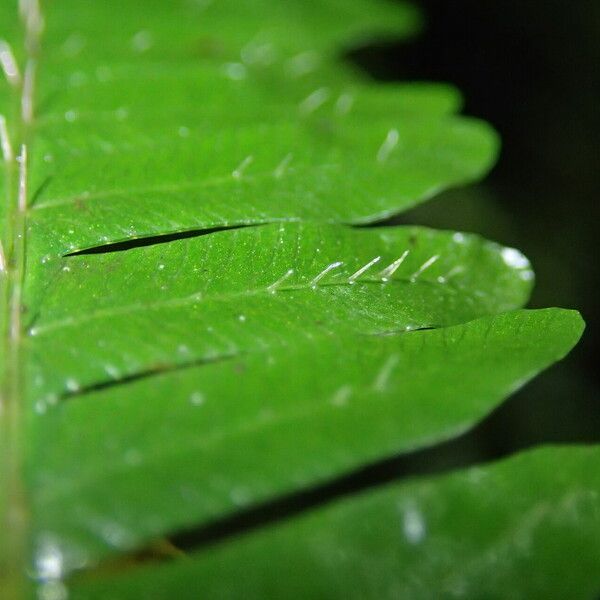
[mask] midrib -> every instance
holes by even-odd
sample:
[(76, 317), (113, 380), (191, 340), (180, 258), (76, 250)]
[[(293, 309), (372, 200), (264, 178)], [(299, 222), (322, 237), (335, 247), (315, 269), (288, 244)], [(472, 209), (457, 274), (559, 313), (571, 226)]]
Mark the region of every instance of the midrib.
[(13, 83), (11, 93), (19, 107), (11, 116), (13, 126), (9, 128), (15, 135), (12, 156), (4, 156), (4, 165), (6, 180), (6, 225), (4, 235), (5, 268), (1, 275), (3, 280), (2, 314), (2, 341), (3, 357), (1, 389), (0, 435), (2, 439), (0, 473), (3, 498), (0, 506), (3, 543), (0, 566), (2, 597), (8, 600), (19, 600), (27, 595), (26, 567), (28, 562), (29, 536), (28, 507), (24, 482), (24, 462), (25, 402), (22, 352), (24, 339), (21, 317), (23, 310), (22, 293), (26, 262), (25, 250), (27, 223), (27, 154), (33, 116), (33, 89), (42, 22), (38, 0), (19, 0), (19, 10), (23, 24), (23, 36), (26, 57), (22, 77)]

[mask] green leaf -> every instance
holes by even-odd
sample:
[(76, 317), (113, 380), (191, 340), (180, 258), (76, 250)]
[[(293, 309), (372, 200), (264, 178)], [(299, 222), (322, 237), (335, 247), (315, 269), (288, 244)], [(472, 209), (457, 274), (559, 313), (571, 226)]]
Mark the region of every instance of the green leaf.
[[(527, 260), (515, 250), (508, 250), (470, 235), (439, 232), (416, 228), (390, 228), (363, 230), (290, 224), (228, 231), (125, 252), (68, 257), (37, 266), (40, 276), (32, 278), (31, 301), (32, 324), (26, 344), (31, 358), (31, 389), (39, 401), (52, 404), (58, 398), (101, 383), (226, 358), (254, 351), (268, 352), (313, 337), (316, 345), (324, 338), (345, 334), (381, 335), (413, 329), (444, 326), (521, 306), (527, 300), (532, 274)], [(352, 275), (377, 258), (378, 262), (353, 281)], [(385, 267), (398, 266), (392, 275), (385, 278)]]
[(175, 597), (246, 598), (284, 597), (293, 598), (446, 598), (459, 597), (500, 599), (593, 598), (599, 590), (600, 532), (598, 448), (541, 448), (501, 462), (426, 481), (419, 480), (403, 485), (393, 485), (343, 500), (286, 523), (279, 524), (206, 550), (178, 563), (107, 578), (101, 582), (83, 582), (74, 588), (73, 599), (111, 598), (116, 600)]
[[(180, 531), (192, 531), (255, 506), (332, 481), (372, 462), (439, 443), (465, 432), (523, 384), (568, 352), (582, 333), (579, 315), (559, 309), (524, 311), (534, 274), (522, 253), (468, 234), (413, 227), (359, 227), (396, 214), (443, 190), (479, 179), (492, 167), (499, 145), (490, 125), (457, 114), (462, 99), (454, 87), (429, 83), (375, 84), (338, 59), (343, 50), (377, 36), (412, 36), (421, 23), (413, 7), (376, 0), (219, 1), (63, 0), (39, 15), (37, 1), (21, 1), (24, 25), (19, 24), (15, 3), (0, 6), (0, 27), (21, 66), (22, 84), (0, 88), (0, 108), (8, 124), (7, 152), (0, 176), (6, 200), (0, 213), (2, 241), (0, 467), (4, 573), (0, 582), (11, 600), (25, 596), (19, 584), (25, 574), (40, 585), (40, 597), (62, 597), (64, 577), (82, 569), (102, 575), (103, 561), (124, 558)], [(221, 575), (202, 557), (157, 575), (166, 598), (184, 585), (185, 597), (196, 597), (186, 581), (196, 567), (212, 573), (206, 584), (217, 585)], [(333, 546), (314, 589), (327, 586), (338, 551)], [(256, 569), (256, 591), (274, 585), (265, 572)], [(296, 576), (291, 571), (285, 589), (294, 593)], [(223, 574), (234, 567), (223, 558)]]
[[(463, 183), (479, 176), (489, 167), (496, 150), (495, 136), (484, 123), (436, 113), (392, 113), (367, 119), (358, 111), (336, 121), (327, 114), (321, 122), (302, 122), (296, 102), (279, 118), (269, 109), (262, 120), (255, 114), (247, 116), (253, 124), (241, 124), (227, 114), (234, 106), (225, 101), (225, 115), (204, 124), (201, 97), (185, 107), (187, 118), (173, 121), (168, 107), (152, 106), (152, 121), (136, 116), (139, 108), (129, 101), (126, 123), (117, 119), (118, 107), (98, 123), (97, 115), (80, 115), (66, 105), (64, 115), (77, 121), (65, 125), (62, 110), (55, 121), (48, 119), (38, 134), (38, 162), (32, 165), (33, 181), (42, 190), (36, 197), (30, 220), (37, 233), (42, 258), (126, 239), (213, 227), (281, 221), (298, 221), (362, 223), (387, 216), (413, 205), (447, 186)], [(179, 72), (174, 82), (169, 72), (161, 84), (172, 90), (190, 84), (190, 78)], [(129, 98), (129, 77), (121, 90), (113, 84), (112, 91), (119, 98)], [(398, 99), (385, 101), (403, 106), (403, 89), (389, 90)], [(243, 89), (235, 89), (240, 98), (249, 97)], [(365, 111), (377, 110), (369, 105), (365, 97)], [(95, 170), (94, 178), (89, 177), (90, 164)], [(211, 71), (207, 82), (219, 75)], [(161, 114), (170, 115), (166, 125)], [(265, 103), (257, 100), (263, 113)], [(322, 112), (336, 109), (327, 105)]]
[[(106, 0), (100, 8), (92, 1), (81, 3), (74, 0), (66, 0), (60, 10), (49, 10), (45, 16), (48, 24), (46, 35), (48, 45), (63, 50), (49, 57), (53, 63), (74, 58), (95, 63), (99, 56), (112, 62), (122, 62), (140, 54), (152, 61), (211, 59), (230, 60), (244, 60), (252, 64), (264, 65), (311, 49), (326, 53), (328, 59), (335, 57), (341, 45), (374, 36), (393, 35), (395, 39), (412, 35), (418, 31), (421, 21), (419, 12), (407, 2), (323, 0), (275, 3), (268, 0), (248, 0), (241, 4), (233, 0), (202, 0), (163, 2), (159, 0), (128, 0), (126, 4), (115, 0)], [(133, 37), (141, 32), (148, 35)], [(78, 37), (69, 40), (74, 33)]]
[[(173, 531), (209, 522), (243, 507), (323, 481), (379, 457), (412, 450), (459, 434), (490, 411), (497, 403), (570, 349), (581, 333), (581, 320), (575, 312), (553, 310), (509, 313), (439, 330), (399, 333), (381, 338), (346, 334), (299, 340), (283, 354), (268, 350), (132, 383), (126, 390), (106, 389), (72, 399), (44, 415), (38, 424), (34, 487), (40, 490), (34, 504), (36, 522), (44, 534), (39, 552), (49, 537), (64, 558), (65, 570), (117, 551), (132, 548)], [(152, 481), (152, 494), (139, 494)], [(80, 435), (88, 422), (95, 426)], [(65, 505), (73, 506), (75, 511), (65, 512)]]
[[(274, 10), (270, 2), (247, 3), (243, 12), (235, 2), (217, 2), (201, 10), (189, 3), (158, 3), (141, 21), (137, 2), (128, 2), (116, 28), (110, 4), (67, 7), (48, 12), (48, 42), (55, 51), (48, 56), (39, 81), (42, 109), (35, 131), (36, 151), (31, 164), (31, 186), (35, 193), (29, 222), (36, 232), (32, 242), (42, 258), (127, 239), (222, 226), (284, 221), (364, 223), (394, 214), (446, 188), (476, 179), (489, 169), (497, 153), (497, 136), (485, 123), (452, 114), (459, 101), (451, 88), (426, 84), (387, 85), (378, 88), (351, 71), (333, 65), (327, 46), (339, 48), (340, 38), (351, 40), (354, 31), (406, 30), (413, 28), (413, 10), (377, 2), (295, 2)], [(199, 57), (193, 46), (205, 36), (228, 46), (235, 41), (236, 63), (228, 51)], [(308, 53), (313, 58), (298, 74), (292, 65)], [(255, 60), (247, 55), (267, 49), (269, 59)], [(110, 44), (93, 42), (110, 32)]]

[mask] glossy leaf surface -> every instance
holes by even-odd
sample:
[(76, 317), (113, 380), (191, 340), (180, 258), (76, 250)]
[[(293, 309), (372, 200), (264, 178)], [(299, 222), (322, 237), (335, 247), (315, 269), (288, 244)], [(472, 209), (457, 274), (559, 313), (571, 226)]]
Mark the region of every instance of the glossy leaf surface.
[[(414, 27), (413, 11), (383, 2), (320, 3), (292, 2), (273, 9), (272, 3), (213, 2), (203, 10), (189, 2), (158, 3), (141, 12), (146, 3), (119, 3), (68, 2), (49, 12), (45, 69), (40, 69), (40, 114), (35, 128), (36, 152), (31, 168), (31, 185), (35, 193), (29, 219), (40, 258), (132, 238), (229, 225), (301, 220), (357, 223), (385, 217), (422, 200), (441, 189), (477, 178), (489, 168), (496, 154), (497, 137), (487, 124), (451, 114), (458, 104), (456, 92), (446, 86), (423, 84), (376, 86), (333, 61), (343, 39), (358, 43), (352, 32), (408, 31)], [(195, 46), (205, 38), (232, 48), (203, 56)], [(101, 32), (110, 35), (110, 44), (97, 44)], [(113, 13), (123, 15), (116, 26)]]
[[(224, 543), (177, 565), (142, 570), (130, 576), (112, 577), (100, 584), (92, 582), (78, 586), (73, 598), (156, 598), (200, 594), (213, 598), (316, 597), (363, 598), (448, 598), (535, 599), (556, 598), (589, 599), (599, 591), (597, 566), (600, 559), (600, 513), (598, 503), (600, 453), (597, 448), (542, 448), (492, 465), (477, 467), (449, 476), (391, 486), (341, 501), (295, 520)], [(567, 563), (564, 556), (577, 558)]]
[[(571, 311), (550, 310), (514, 312), (441, 329), (377, 336), (358, 336), (343, 332), (330, 336), (299, 339), (283, 354), (268, 348), (251, 356), (243, 355), (131, 383), (126, 387), (102, 390), (70, 399), (42, 416), (38, 428), (39, 451), (36, 456), (36, 517), (44, 536), (41, 551), (48, 535), (60, 549), (67, 569), (116, 550), (130, 549), (167, 533), (206, 524), (237, 509), (322, 482), (377, 458), (409, 451), (459, 434), (490, 411), (498, 402), (568, 351), (581, 333), (581, 319)], [(139, 494), (150, 484), (152, 494)], [(86, 423), (95, 424), (81, 436)], [(74, 507), (66, 514), (64, 504)]]
[[(66, 0), (44, 6), (45, 35), (38, 49), (36, 1), (20, 2), (29, 34), (23, 35), (15, 2), (0, 5), (0, 29), (23, 68), (23, 85), (0, 87), (0, 108), (21, 160), (8, 156), (0, 173), (9, 209), (2, 214), (2, 243), (7, 252), (2, 275), (2, 392), (8, 408), (1, 424), (7, 440), (7, 489), (23, 490), (3, 513), (23, 515), (22, 538), (28, 541), (23, 567), (43, 598), (62, 597), (64, 579), (83, 569), (102, 579), (106, 561), (124, 561), (178, 534), (194, 532), (251, 508), (315, 488), (377, 461), (440, 443), (466, 431), (539, 372), (564, 356), (582, 335), (579, 315), (560, 309), (525, 311), (534, 275), (523, 254), (470, 234), (413, 227), (363, 227), (413, 206), (446, 189), (480, 179), (495, 162), (498, 138), (488, 124), (458, 114), (462, 98), (450, 85), (427, 83), (376, 84), (340, 60), (343, 50), (373, 38), (412, 36), (421, 25), (417, 11), (408, 5), (375, 0), (218, 1)], [(410, 585), (394, 566), (397, 551), (384, 528), (391, 492), (381, 491), (276, 529), (223, 547), (152, 575), (137, 570), (123, 580), (77, 591), (105, 597), (197, 597), (205, 584), (215, 596), (269, 595), (374, 594)], [(257, 570), (243, 570), (239, 590), (227, 585), (236, 563), (258, 550)], [(372, 523), (371, 534), (354, 533), (345, 506)], [(280, 543), (294, 551), (296, 568), (269, 559)], [(436, 506), (448, 508), (450, 483), (434, 480)], [(382, 572), (353, 585), (369, 566), (371, 550)], [(302, 567), (321, 560), (314, 579), (300, 582)], [(506, 485), (513, 490), (522, 475), (506, 467)], [(336, 518), (348, 529), (348, 538), (335, 541)], [(314, 535), (323, 541), (316, 559), (309, 547)], [(346, 570), (354, 574), (342, 585), (334, 582)], [(418, 486), (397, 493), (418, 497)], [(188, 581), (201, 576), (200, 589)]]

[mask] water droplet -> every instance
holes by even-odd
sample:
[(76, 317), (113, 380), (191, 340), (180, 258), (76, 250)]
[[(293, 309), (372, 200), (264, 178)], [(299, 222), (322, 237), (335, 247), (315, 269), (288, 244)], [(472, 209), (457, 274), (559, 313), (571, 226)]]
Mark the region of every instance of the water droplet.
[(251, 499), (249, 491), (245, 488), (241, 487), (236, 487), (231, 490), (230, 495), (231, 500), (236, 506), (240, 506), (247, 505)]
[(331, 403), (333, 406), (340, 407), (346, 406), (350, 397), (352, 393), (352, 386), (346, 385), (338, 389), (334, 394), (331, 399)]
[(133, 545), (134, 541), (132, 534), (117, 523), (109, 523), (111, 522), (102, 524), (101, 529), (101, 534), (105, 541), (111, 546), (123, 549), (129, 548)]
[(407, 507), (403, 513), (402, 526), (404, 535), (407, 541), (411, 544), (418, 544), (424, 540), (426, 533), (426, 525), (422, 513), (414, 507)]
[(130, 466), (136, 466), (142, 463), (142, 456), (140, 452), (136, 449), (130, 449), (125, 452), (124, 457), (123, 457), (126, 464)]
[[(378, 371), (373, 384), (373, 390), (380, 392), (385, 392), (391, 376), (399, 361), (399, 356), (396, 354), (391, 354)], [(411, 325), (407, 325), (406, 331), (411, 331)]]
[(349, 113), (354, 103), (354, 99), (352, 95), (348, 93), (342, 93), (339, 97), (335, 105), (335, 110), (338, 115), (345, 115)]
[(247, 69), (243, 64), (239, 63), (228, 63), (223, 66), (223, 70), (227, 77), (235, 81), (240, 81), (246, 78), (247, 74)]
[(328, 88), (319, 88), (313, 92), (299, 104), (299, 110), (301, 114), (307, 115), (315, 111), (325, 103), (330, 98), (330, 92)]
[(301, 77), (313, 71), (317, 68), (319, 61), (319, 55), (313, 51), (306, 51), (296, 55), (287, 61), (286, 70), (289, 76), (296, 78)]
[(254, 159), (252, 155), (248, 155), (232, 172), (232, 177), (235, 179), (241, 179), (243, 175), (245, 170), (251, 165)]
[(378, 151), (376, 158), (378, 162), (382, 163), (386, 162), (389, 157), (394, 150), (397, 146), (400, 138), (399, 133), (397, 129), (390, 129), (384, 141)]
[(529, 261), (522, 253), (515, 249), (511, 248), (503, 248), (501, 252), (501, 256), (505, 263), (510, 267), (518, 269), (523, 269), (529, 267)]
[(70, 392), (75, 393), (79, 391), (81, 389), (78, 381), (72, 378), (68, 378), (65, 382), (66, 389)]
[(246, 320), (246, 316), (242, 314), (241, 313), (238, 317), (238, 320), (241, 322), (245, 322)]
[(109, 364), (104, 366), (105, 371), (110, 377), (114, 379), (118, 379), (120, 376), (120, 371), (113, 365)]
[(143, 53), (149, 50), (153, 46), (154, 42), (153, 36), (148, 30), (143, 30), (136, 33), (131, 40), (131, 44), (134, 51), (139, 53)]
[(61, 578), (64, 573), (64, 564), (63, 555), (59, 547), (49, 539), (43, 539), (35, 555), (35, 574), (36, 578), (43, 581), (56, 580)]
[(118, 120), (122, 121), (128, 118), (129, 114), (129, 110), (128, 109), (124, 107), (119, 107), (115, 112), (115, 114)]
[(204, 404), (205, 399), (204, 395), (200, 392), (193, 392), (190, 396), (189, 400), (192, 405), (197, 406)]
[(76, 121), (78, 117), (77, 111), (73, 110), (69, 110), (67, 111), (66, 111), (64, 116), (66, 121), (71, 123)]
[(86, 44), (86, 39), (79, 33), (74, 33), (69, 36), (63, 44), (61, 49), (64, 54), (69, 57), (74, 57), (80, 53)]

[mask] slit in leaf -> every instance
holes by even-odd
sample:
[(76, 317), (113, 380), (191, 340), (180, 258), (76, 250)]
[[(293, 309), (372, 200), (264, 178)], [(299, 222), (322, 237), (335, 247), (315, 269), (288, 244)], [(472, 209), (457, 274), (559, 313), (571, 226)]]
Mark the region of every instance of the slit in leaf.
[(99, 382), (84, 386), (72, 391), (67, 390), (58, 398), (62, 401), (71, 400), (77, 397), (81, 397), (114, 387), (126, 385), (140, 380), (162, 375), (171, 372), (180, 371), (235, 359), (240, 357), (242, 353), (221, 355), (210, 358), (202, 358), (179, 364), (172, 364), (158, 365), (153, 368), (148, 369), (113, 379)]
[(183, 239), (198, 237), (220, 232), (239, 229), (249, 227), (255, 227), (263, 224), (243, 224), (196, 229), (143, 237), (126, 239), (127, 240), (117, 241), (81, 250), (70, 252), (64, 255), (66, 257), (86, 255), (111, 253), (114, 252), (121, 252), (136, 248), (168, 243)]

